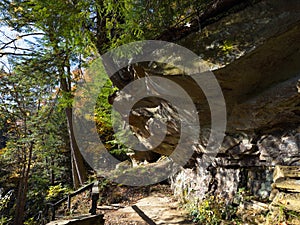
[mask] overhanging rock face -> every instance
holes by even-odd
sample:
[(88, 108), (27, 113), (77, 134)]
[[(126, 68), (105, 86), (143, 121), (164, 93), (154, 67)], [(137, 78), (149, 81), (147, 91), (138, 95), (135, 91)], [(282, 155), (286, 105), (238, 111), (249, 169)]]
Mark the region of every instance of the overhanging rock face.
[[(225, 99), (228, 115), (227, 132), (244, 132), (248, 133), (261, 132), (278, 128), (285, 128), (291, 126), (297, 126), (300, 120), (300, 100), (299, 93), (300, 65), (299, 61), (300, 57), (300, 24), (296, 24), (284, 32), (268, 40), (260, 47), (223, 68), (213, 71), (222, 89)], [(142, 143), (151, 133), (149, 129), (151, 123), (156, 116), (167, 121), (167, 134), (162, 144), (152, 150), (161, 154), (170, 155), (180, 137), (180, 119), (170, 104), (162, 99), (154, 98), (147, 98), (136, 103), (130, 115), (130, 123), (133, 130)], [(186, 75), (161, 75), (159, 71), (155, 76), (162, 76), (180, 85), (188, 94), (193, 101), (198, 111), (200, 123), (202, 128), (206, 128), (210, 126), (211, 114), (206, 98), (201, 89), (193, 79)], [(136, 74), (132, 77), (143, 77), (145, 72), (148, 76), (153, 70), (137, 66), (143, 73)], [(146, 89), (151, 89), (155, 85), (162, 89), (159, 83), (149, 82), (151, 85), (146, 84)], [(179, 96), (177, 101), (181, 101), (183, 106), (185, 99)], [(118, 96), (114, 101), (123, 101), (122, 96)], [(193, 116), (193, 112), (187, 113), (186, 117)], [(151, 76), (146, 78), (151, 82)]]
[[(222, 69), (215, 71), (217, 78), (220, 82), (224, 92), (229, 112), (229, 122), (228, 126), (231, 131), (237, 129), (244, 130), (265, 128), (268, 124), (272, 126), (285, 123), (295, 123), (299, 122), (299, 105), (300, 101), (298, 89), (299, 91), (300, 67), (299, 59), (300, 55), (300, 45), (299, 41), (300, 35), (300, 25), (296, 24), (284, 33), (270, 39), (263, 45), (247, 55), (234, 62)], [(237, 126), (238, 121), (245, 124)], [(270, 118), (265, 118), (267, 113)], [(278, 115), (277, 119), (274, 114)], [(241, 116), (243, 112), (245, 116)], [(248, 125), (245, 121), (249, 121)], [(247, 112), (244, 111), (247, 107)]]
[[(202, 130), (198, 143), (190, 143), (190, 147), (194, 150), (195, 154), (187, 166), (194, 169), (185, 169), (178, 175), (181, 179), (174, 178), (174, 189), (196, 185), (191, 189), (203, 192), (218, 192), (233, 196), (235, 191), (242, 186), (247, 186), (255, 193), (259, 193), (261, 197), (266, 197), (271, 189), (272, 167), (277, 164), (294, 165), (300, 165), (299, 129), (300, 123), (300, 9), (298, 1), (291, 1), (290, 5), (283, 1), (263, 1), (258, 4), (243, 11), (229, 16), (218, 22), (223, 25), (228, 32), (228, 37), (224, 36), (224, 30), (216, 25), (211, 30), (222, 33), (223, 41), (232, 38), (231, 34), (236, 35), (233, 31), (238, 23), (244, 33), (240, 34), (239, 38), (247, 37), (248, 45), (244, 43), (244, 53), (226, 60), (224, 59), (231, 54), (223, 50), (222, 57), (217, 51), (216, 58), (223, 57), (223, 61), (213, 61), (213, 52), (202, 56), (214, 63), (224, 63), (224, 67), (217, 65), (218, 69), (213, 71), (222, 89), (225, 99), (227, 111), (227, 127), (225, 140), (210, 168), (201, 170), (202, 161), (211, 125), (211, 112), (204, 94), (197, 84), (184, 72), (161, 65), (149, 68), (142, 63), (133, 66), (133, 74), (116, 75), (112, 78), (116, 85), (121, 88), (135, 79), (146, 77), (151, 81), (151, 75), (166, 78), (180, 85), (188, 94), (193, 101), (197, 109)], [(133, 108), (129, 116), (130, 126), (142, 144), (151, 134), (149, 128), (154, 118), (158, 117), (168, 122), (166, 136), (161, 144), (150, 151), (165, 155), (170, 155), (180, 140), (180, 118), (172, 106), (166, 101), (156, 98), (148, 98), (138, 102)], [(181, 44), (197, 52), (198, 42), (205, 39), (207, 45), (208, 41), (202, 35), (190, 35), (186, 40), (180, 40)], [(239, 19), (242, 15), (247, 15), (250, 20)], [(258, 39), (249, 37), (253, 36), (260, 31)], [(122, 95), (114, 100), (122, 102)], [(255, 44), (255, 49), (248, 47)], [(208, 26), (206, 32), (211, 34)], [(179, 97), (177, 101), (185, 101)], [(205, 184), (200, 187), (199, 182)], [(151, 84), (146, 87), (151, 89)], [(187, 112), (186, 117), (191, 116)], [(179, 180), (184, 183), (178, 184)], [(256, 21), (252, 23), (251, 18)], [(159, 83), (155, 83), (161, 88)], [(224, 190), (219, 189), (224, 186)]]

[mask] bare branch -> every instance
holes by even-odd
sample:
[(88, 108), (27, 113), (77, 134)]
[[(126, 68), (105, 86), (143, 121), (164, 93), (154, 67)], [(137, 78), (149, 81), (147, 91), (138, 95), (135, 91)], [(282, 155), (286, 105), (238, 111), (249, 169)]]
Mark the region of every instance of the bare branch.
[(1, 52), (0, 54), (0, 58), (7, 55), (20, 56), (33, 56), (36, 54), (30, 53), (32, 54), (28, 53), (23, 53), (9, 52)]
[(11, 47), (7, 47), (7, 49), (14, 49), (15, 51), (20, 50), (32, 52), (36, 52), (34, 51), (36, 50), (27, 48), (19, 47), (16, 46), (14, 47), (9, 46)]
[[(0, 31), (0, 33), (8, 39), (11, 40), (13, 40), (13, 38), (12, 38), (7, 35), (6, 35), (4, 31)], [(5, 43), (3, 41), (0, 42)]]
[(36, 32), (38, 33), (31, 33), (20, 35), (13, 39), (9, 38), (7, 38), (11, 40), (7, 42), (3, 44), (3, 45), (0, 49), (1, 50), (6, 49), (10, 44), (14, 44), (15, 46), (15, 42), (25, 37), (31, 36), (35, 36), (44, 35), (44, 33), (40, 32)]
[[(0, 61), (0, 65), (1, 64), (4, 66), (2, 67), (6, 69), (6, 73), (9, 73), (11, 76), (11, 69), (7, 64), (7, 62)], [(1, 78), (1, 74), (0, 76)], [(2, 72), (2, 71), (1, 70), (1, 72)]]

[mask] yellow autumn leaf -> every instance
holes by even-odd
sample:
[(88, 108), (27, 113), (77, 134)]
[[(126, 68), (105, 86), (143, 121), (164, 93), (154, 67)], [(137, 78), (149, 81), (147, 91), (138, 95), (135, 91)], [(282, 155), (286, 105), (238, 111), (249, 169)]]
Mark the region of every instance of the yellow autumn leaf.
[(19, 6), (14, 8), (14, 12), (16, 12), (23, 11), (23, 7)]

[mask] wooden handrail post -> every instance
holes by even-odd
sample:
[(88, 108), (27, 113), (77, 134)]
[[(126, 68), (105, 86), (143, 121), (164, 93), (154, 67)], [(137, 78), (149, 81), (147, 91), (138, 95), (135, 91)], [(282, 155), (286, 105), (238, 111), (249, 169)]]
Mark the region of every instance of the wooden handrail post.
[(97, 206), (97, 202), (99, 198), (99, 188), (98, 181), (96, 181), (93, 186), (92, 189), (91, 198), (92, 196), (92, 205), (90, 210), (88, 211), (92, 214), (90, 215), (96, 215)]
[(71, 195), (68, 195), (68, 201), (67, 208), (69, 212), (71, 209)]
[(51, 207), (52, 215), (51, 220), (54, 221), (55, 219), (55, 206), (54, 203)]

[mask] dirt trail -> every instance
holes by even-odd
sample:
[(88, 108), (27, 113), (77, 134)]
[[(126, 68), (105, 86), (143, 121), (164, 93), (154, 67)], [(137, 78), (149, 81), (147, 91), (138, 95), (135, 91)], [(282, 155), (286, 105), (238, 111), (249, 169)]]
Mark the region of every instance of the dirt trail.
[[(149, 196), (141, 199), (137, 201), (134, 207), (130, 206), (116, 210), (112, 211), (105, 210), (105, 225), (116, 225), (120, 224), (125, 225), (156, 225), (154, 224), (160, 225), (164, 224), (173, 225), (178, 224), (182, 225), (195, 224), (189, 220), (187, 212), (181, 208), (178, 207), (178, 202), (171, 197), (158, 193), (153, 193)], [(148, 220), (148, 224), (145, 220), (144, 219)]]

